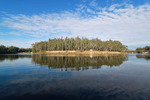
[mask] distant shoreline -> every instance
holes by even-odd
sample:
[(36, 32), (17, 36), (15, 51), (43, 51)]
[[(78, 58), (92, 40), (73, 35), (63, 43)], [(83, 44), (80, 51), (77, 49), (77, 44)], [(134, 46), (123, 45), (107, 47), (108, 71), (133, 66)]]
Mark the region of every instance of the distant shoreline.
[(34, 54), (47, 54), (60, 55), (73, 55), (71, 54), (78, 55), (92, 55), (105, 54), (125, 54), (125, 52), (121, 52), (115, 51), (117, 52), (113, 51), (43, 51), (45, 52), (41, 52), (33, 53)]
[[(72, 50), (69, 50), (65, 51), (48, 51), (34, 52), (36, 53), (30, 52), (20, 52), (15, 54), (42, 54), (57, 55), (94, 55), (109, 54), (137, 54), (137, 52), (135, 51), (130, 51), (132, 50), (128, 51), (123, 51), (125, 52), (121, 51), (120, 52), (118, 51), (91, 51), (85, 50), (87, 51), (82, 51), (76, 50), (78, 51)], [(144, 52), (143, 54), (145, 54)]]
[(123, 52), (113, 51), (77, 51), (71, 50), (73, 51), (69, 50), (67, 51), (48, 51), (34, 52), (36, 53), (30, 52), (26, 52), (12, 53), (10, 54), (43, 54), (56, 55), (94, 55), (107, 54), (127, 54), (127, 52)]
[[(111, 51), (41, 51), (43, 52), (38, 52), (34, 53), (30, 52), (26, 52), (14, 53), (17, 54), (48, 54), (50, 56), (82, 56), (80, 55), (87, 56), (95, 56), (106, 55), (110, 55), (125, 54), (140, 54), (136, 52), (131, 52), (125, 51), (125, 52)], [(139, 53), (142, 54), (150, 54), (150, 53)]]

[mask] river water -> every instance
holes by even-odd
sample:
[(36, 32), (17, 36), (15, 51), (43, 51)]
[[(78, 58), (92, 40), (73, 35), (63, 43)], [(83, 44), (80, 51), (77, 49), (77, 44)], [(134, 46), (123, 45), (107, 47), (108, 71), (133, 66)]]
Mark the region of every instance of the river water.
[(144, 55), (129, 54), (125, 55), (112, 55), (90, 56), (62, 56), (40, 55), (0, 55), (0, 100), (150, 100), (150, 55)]

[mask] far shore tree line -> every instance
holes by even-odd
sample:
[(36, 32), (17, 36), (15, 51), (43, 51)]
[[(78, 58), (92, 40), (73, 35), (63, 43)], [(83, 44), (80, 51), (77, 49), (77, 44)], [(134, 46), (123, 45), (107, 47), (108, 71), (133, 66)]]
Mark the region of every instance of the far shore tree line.
[(122, 52), (120, 51), (125, 51), (127, 50), (127, 46), (123, 45), (120, 41), (115, 41), (111, 40), (103, 41), (97, 38), (95, 39), (81, 38), (77, 37), (75, 38), (71, 38), (65, 37), (67, 38), (58, 38), (50, 39), (47, 41), (35, 42), (37, 43), (32, 44), (32, 51), (34, 52), (51, 51), (65, 51), (70, 50), (83, 51), (87, 50), (104, 51), (117, 51)]
[(143, 48), (138, 48), (136, 49), (137, 53), (150, 53), (150, 46), (146, 46)]
[[(128, 50), (127, 46), (123, 45), (120, 41), (115, 41), (111, 40), (103, 41), (97, 38), (95, 39), (81, 38), (77, 37), (75, 38), (71, 38), (65, 37), (67, 38), (58, 38), (50, 39), (47, 41), (35, 42), (37, 43), (32, 44), (32, 48), (21, 48), (13, 46), (9, 46), (9, 47), (2, 45), (0, 45), (0, 54), (10, 54), (22, 52), (34, 52), (51, 51), (65, 51), (69, 50), (82, 51), (86, 51), (90, 50), (97, 51), (117, 51), (121, 52), (124, 51), (128, 51)], [(143, 48), (137, 48), (136, 51), (138, 53), (150, 53), (150, 46), (146, 46)]]
[(7, 46), (1, 45), (0, 46), (0, 54), (10, 54), (22, 52), (32, 52), (32, 49), (30, 48), (21, 48), (13, 46), (5, 47)]

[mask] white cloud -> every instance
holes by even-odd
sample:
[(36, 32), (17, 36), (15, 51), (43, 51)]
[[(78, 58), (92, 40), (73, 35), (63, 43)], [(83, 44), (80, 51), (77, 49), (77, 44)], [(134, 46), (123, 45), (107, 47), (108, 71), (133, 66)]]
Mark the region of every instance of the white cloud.
[(97, 4), (96, 0), (91, 0), (90, 4), (89, 5), (93, 7), (97, 7), (98, 6), (98, 2)]
[[(21, 14), (19, 15), (10, 15), (7, 17), (3, 18), (3, 20), (2, 24), (7, 27), (13, 30), (13, 34), (15, 30), (21, 34), (26, 35), (33, 37), (38, 37), (38, 38), (46, 36), (50, 36), (52, 35), (56, 37), (67, 36), (71, 37), (82, 36), (90, 38), (95, 38), (97, 37), (103, 40), (113, 39), (114, 40), (119, 40), (127, 45), (132, 46), (144, 45), (148, 45), (150, 42), (150, 4), (140, 5), (142, 6), (135, 7), (132, 5), (127, 4), (123, 5), (115, 4), (108, 8), (100, 8), (96, 7), (95, 10), (92, 8), (82, 5), (75, 11), (74, 11), (59, 13), (48, 14), (36, 15), (29, 16)], [(97, 5), (93, 0), (93, 5), (97, 6)]]

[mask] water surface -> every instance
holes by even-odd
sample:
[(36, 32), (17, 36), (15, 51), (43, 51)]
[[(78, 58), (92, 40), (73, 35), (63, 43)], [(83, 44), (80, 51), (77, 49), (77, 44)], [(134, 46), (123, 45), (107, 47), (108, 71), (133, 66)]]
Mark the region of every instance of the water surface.
[(61, 56), (39, 55), (0, 55), (0, 100), (51, 100), (82, 100), (150, 100), (150, 55), (131, 55), (115, 55), (109, 56), (111, 55), (97, 56)]

